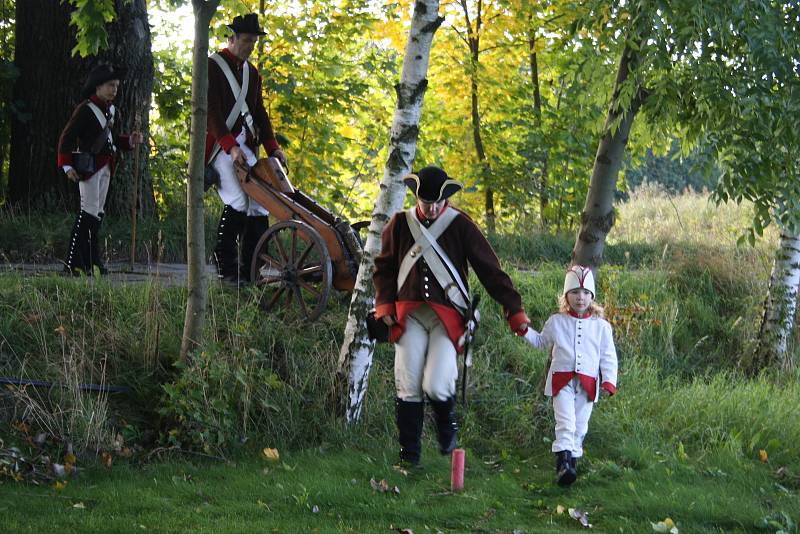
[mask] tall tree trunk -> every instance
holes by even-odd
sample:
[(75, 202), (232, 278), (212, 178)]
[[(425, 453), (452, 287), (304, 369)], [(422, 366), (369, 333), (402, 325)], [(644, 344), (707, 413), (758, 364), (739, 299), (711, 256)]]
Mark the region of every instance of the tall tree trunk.
[(461, 0), (460, 4), (463, 9), (467, 31), (467, 41), (470, 57), (471, 116), (474, 144), (481, 171), (481, 178), (484, 185), (485, 221), (488, 233), (492, 234), (496, 233), (496, 215), (494, 205), (494, 192), (491, 186), (491, 170), (487, 160), (481, 132), (481, 121), (479, 109), (478, 79), (480, 48), (480, 33), (482, 25), (482, 0), (478, 1), (477, 13), (475, 23), (475, 28), (472, 27), (468, 9), (467, 0)]
[(573, 263), (597, 268), (602, 262), (605, 239), (615, 222), (613, 199), (617, 180), (629, 134), (636, 114), (643, 101), (644, 93), (643, 89), (639, 88), (629, 104), (623, 108), (619, 100), (620, 90), (639, 59), (639, 45), (635, 49), (626, 45), (621, 58), (609, 109), (597, 152), (584, 209), (581, 215), (581, 223), (572, 256)]
[(392, 215), (403, 207), (406, 192), (401, 178), (411, 171), (415, 155), (423, 100), (427, 85), (426, 77), (432, 40), (435, 32), (445, 19), (438, 16), (439, 0), (418, 0), (415, 4), (408, 41), (406, 46), (400, 83), (396, 86), (397, 104), (390, 133), (389, 154), (375, 207), (373, 212), (352, 298), (338, 365), (338, 372), (341, 380), (347, 379), (347, 405), (345, 417), (348, 424), (357, 422), (362, 412), (375, 343), (368, 339), (365, 318), (374, 304), (374, 288), (372, 281), (374, 259), (380, 252), (382, 230)]
[(205, 266), (204, 204), (203, 200), (204, 190), (205, 144), (207, 128), (208, 102), (208, 79), (209, 25), (221, 0), (192, 0), (194, 15), (194, 40), (192, 64), (192, 111), (189, 168), (189, 177), (187, 185), (187, 252), (188, 276), (187, 285), (188, 293), (180, 356), (185, 361), (189, 352), (198, 346), (201, 340), (207, 304)]
[(793, 331), (797, 306), (797, 292), (800, 281), (800, 232), (789, 232), (784, 228), (781, 233), (779, 246), (776, 252), (758, 338), (757, 348), (746, 370), (752, 375), (758, 374), (761, 370), (770, 368), (786, 372), (793, 371), (795, 364), (792, 353), (788, 349), (788, 340)]
[[(115, 102), (122, 112), (122, 132), (133, 132), (138, 119), (138, 127), (145, 135), (149, 130), (149, 111), (151, 106), (154, 72), (150, 28), (147, 13), (147, 0), (115, 0), (117, 18), (108, 28), (109, 38), (109, 48), (101, 52), (98, 59), (112, 63), (126, 69), (127, 73), (121, 85), (121, 90)], [(129, 219), (133, 202), (138, 202), (137, 217), (153, 216), (155, 212), (155, 200), (152, 179), (149, 173), (149, 154), (147, 136), (145, 142), (138, 152), (139, 162), (139, 190), (135, 192), (134, 164), (133, 160), (135, 152), (122, 152), (120, 164), (110, 185), (106, 212)]]
[[(16, 39), (15, 62), (21, 73), (14, 90), (14, 99), (22, 104), (27, 120), (12, 119), (8, 201), (28, 211), (34, 209), (71, 209), (78, 204), (78, 187), (61, 176), (56, 167), (56, 151), (59, 134), (80, 99), (80, 91), (89, 72), (100, 61), (110, 62), (128, 71), (116, 103), (122, 112), (124, 131), (131, 131), (136, 113), (140, 113), (143, 131), (147, 132), (153, 77), (150, 34), (145, 0), (115, 0), (117, 18), (108, 28), (109, 47), (94, 58), (77, 58), (70, 55), (76, 42), (75, 29), (68, 24), (71, 7), (68, 3), (49, 0), (24, 0), (16, 3)], [(122, 162), (110, 187), (106, 213), (128, 216), (133, 198), (131, 157)], [(142, 202), (140, 212), (152, 213), (155, 205), (151, 180), (147, 171), (148, 150), (139, 150), (140, 158)]]
[[(531, 79), (534, 91), (534, 111), (537, 129), (541, 140), (542, 132), (542, 106), (537, 53), (535, 48), (536, 44), (536, 33), (534, 28), (530, 28), (529, 45)], [(539, 193), (540, 223), (543, 231), (547, 229), (546, 209), (549, 203), (548, 190), (548, 164), (549, 162), (548, 151), (542, 149), (541, 166), (541, 177), (538, 185)]]

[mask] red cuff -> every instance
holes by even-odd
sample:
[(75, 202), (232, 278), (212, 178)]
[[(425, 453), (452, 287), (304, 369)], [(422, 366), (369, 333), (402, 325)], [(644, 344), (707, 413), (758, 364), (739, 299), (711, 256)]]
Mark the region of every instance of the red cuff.
[(508, 322), (510, 327), (513, 332), (522, 337), (526, 332), (520, 330), (523, 324), (530, 324), (530, 320), (523, 309), (508, 318)]
[(608, 382), (603, 382), (601, 385), (601, 389), (605, 390), (606, 391), (611, 395), (613, 396), (615, 393), (616, 389), (614, 385), (612, 383)]
[(218, 140), (219, 144), (226, 153), (229, 153), (234, 146), (239, 146), (232, 134), (227, 134)]
[(72, 153), (58, 153), (57, 158), (57, 165), (59, 169), (66, 165), (72, 166), (73, 162)]
[(279, 149), (281, 148), (276, 139), (271, 139), (266, 141), (263, 145), (267, 155), (271, 155), (274, 151)]
[(375, 317), (379, 319), (385, 316), (396, 316), (396, 309), (394, 303), (388, 303), (386, 304), (377, 305), (376, 308)]

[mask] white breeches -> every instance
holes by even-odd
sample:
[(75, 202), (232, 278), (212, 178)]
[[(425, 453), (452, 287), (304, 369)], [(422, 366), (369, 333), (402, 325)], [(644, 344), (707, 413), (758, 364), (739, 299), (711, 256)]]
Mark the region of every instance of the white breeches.
[(588, 431), (588, 427), (594, 403), (588, 400), (587, 394), (582, 387), (578, 378), (574, 377), (552, 400), (555, 418), (555, 440), (552, 445), (552, 452), (571, 451), (573, 457), (580, 457), (584, 454), (582, 444)]
[(405, 401), (418, 402), (423, 400), (423, 393), (433, 400), (444, 401), (455, 395), (458, 372), (457, 365), (457, 352), (444, 327), (436, 314), (430, 306), (423, 304), (406, 317), (406, 327), (404, 333), (395, 345), (395, 380), (397, 397)]
[[(250, 216), (268, 215), (268, 210), (253, 200), (249, 198), (242, 188), (234, 170), (233, 161), (230, 155), (223, 150), (220, 150), (214, 160), (213, 165), (220, 175), (220, 183), (218, 187), (218, 192), (223, 204), (232, 206), (235, 210), (246, 213)], [(236, 138), (236, 139), (247, 160), (248, 165), (253, 166), (257, 161), (257, 156), (245, 143), (245, 137), (244, 128)]]
[(80, 206), (81, 210), (99, 219), (100, 214), (104, 212), (104, 207), (109, 187), (111, 177), (110, 164), (107, 164), (87, 179), (79, 182), (80, 202)]

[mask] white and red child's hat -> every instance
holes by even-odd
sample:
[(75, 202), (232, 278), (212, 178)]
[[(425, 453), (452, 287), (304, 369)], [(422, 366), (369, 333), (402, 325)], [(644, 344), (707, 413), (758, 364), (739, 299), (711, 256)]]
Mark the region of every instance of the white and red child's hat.
[(579, 265), (573, 265), (568, 269), (565, 277), (563, 294), (567, 294), (569, 291), (580, 288), (588, 290), (592, 293), (592, 298), (595, 298), (595, 283), (593, 274), (591, 269), (587, 267)]

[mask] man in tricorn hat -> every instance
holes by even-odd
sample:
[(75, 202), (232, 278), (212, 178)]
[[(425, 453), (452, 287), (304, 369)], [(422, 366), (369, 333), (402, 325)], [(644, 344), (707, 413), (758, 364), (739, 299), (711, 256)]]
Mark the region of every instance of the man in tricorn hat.
[(492, 247), (472, 220), (449, 203), (449, 197), (461, 189), (462, 185), (448, 176), (441, 168), (430, 166), (405, 177), (404, 182), (416, 195), (416, 207), (394, 215), (383, 231), (381, 254), (376, 258), (373, 279), (376, 290), (376, 316), (391, 327), (390, 340), (395, 343), (396, 420), (399, 433), (400, 460), (415, 465), (420, 459), (425, 395), (434, 411), (440, 452), (444, 455), (451, 453), (456, 446), (457, 423), (455, 413), (456, 398), (457, 354), (463, 351), (469, 303), (468, 263), (490, 296), (503, 306), (505, 316), (513, 332), (523, 336), (529, 322), (522, 306), (521, 298), (509, 277), (502, 269)]
[(104, 207), (111, 178), (115, 173), (117, 149), (130, 150), (144, 139), (139, 131), (126, 135), (120, 133), (121, 117), (113, 103), (124, 75), (121, 71), (108, 64), (100, 64), (90, 72), (81, 92), (82, 100), (75, 109), (59, 138), (57, 163), (69, 179), (79, 184), (80, 198), (80, 211), (73, 227), (65, 263), (65, 272), (73, 275), (82, 274), (91, 275), (95, 266), (101, 274), (106, 272), (99, 253), (99, 233), (104, 214)]
[[(248, 60), (259, 37), (266, 34), (261, 30), (256, 13), (237, 17), (227, 26), (232, 32), (228, 39), (227, 47), (209, 57), (208, 114), (208, 125), (206, 145), (206, 164), (212, 165), (219, 175), (218, 193), (224, 205), (218, 228), (217, 241), (214, 253), (220, 279), (231, 282), (248, 281), (250, 262), (255, 245), (268, 226), (268, 210), (248, 197), (239, 184), (234, 168), (234, 163), (253, 166), (258, 158), (258, 145), (264, 146), (266, 155), (276, 157), (285, 167), (286, 156), (276, 140), (272, 125), (262, 99), (262, 79), (257, 70)], [(242, 261), (240, 266), (237, 243), (242, 243)]]

